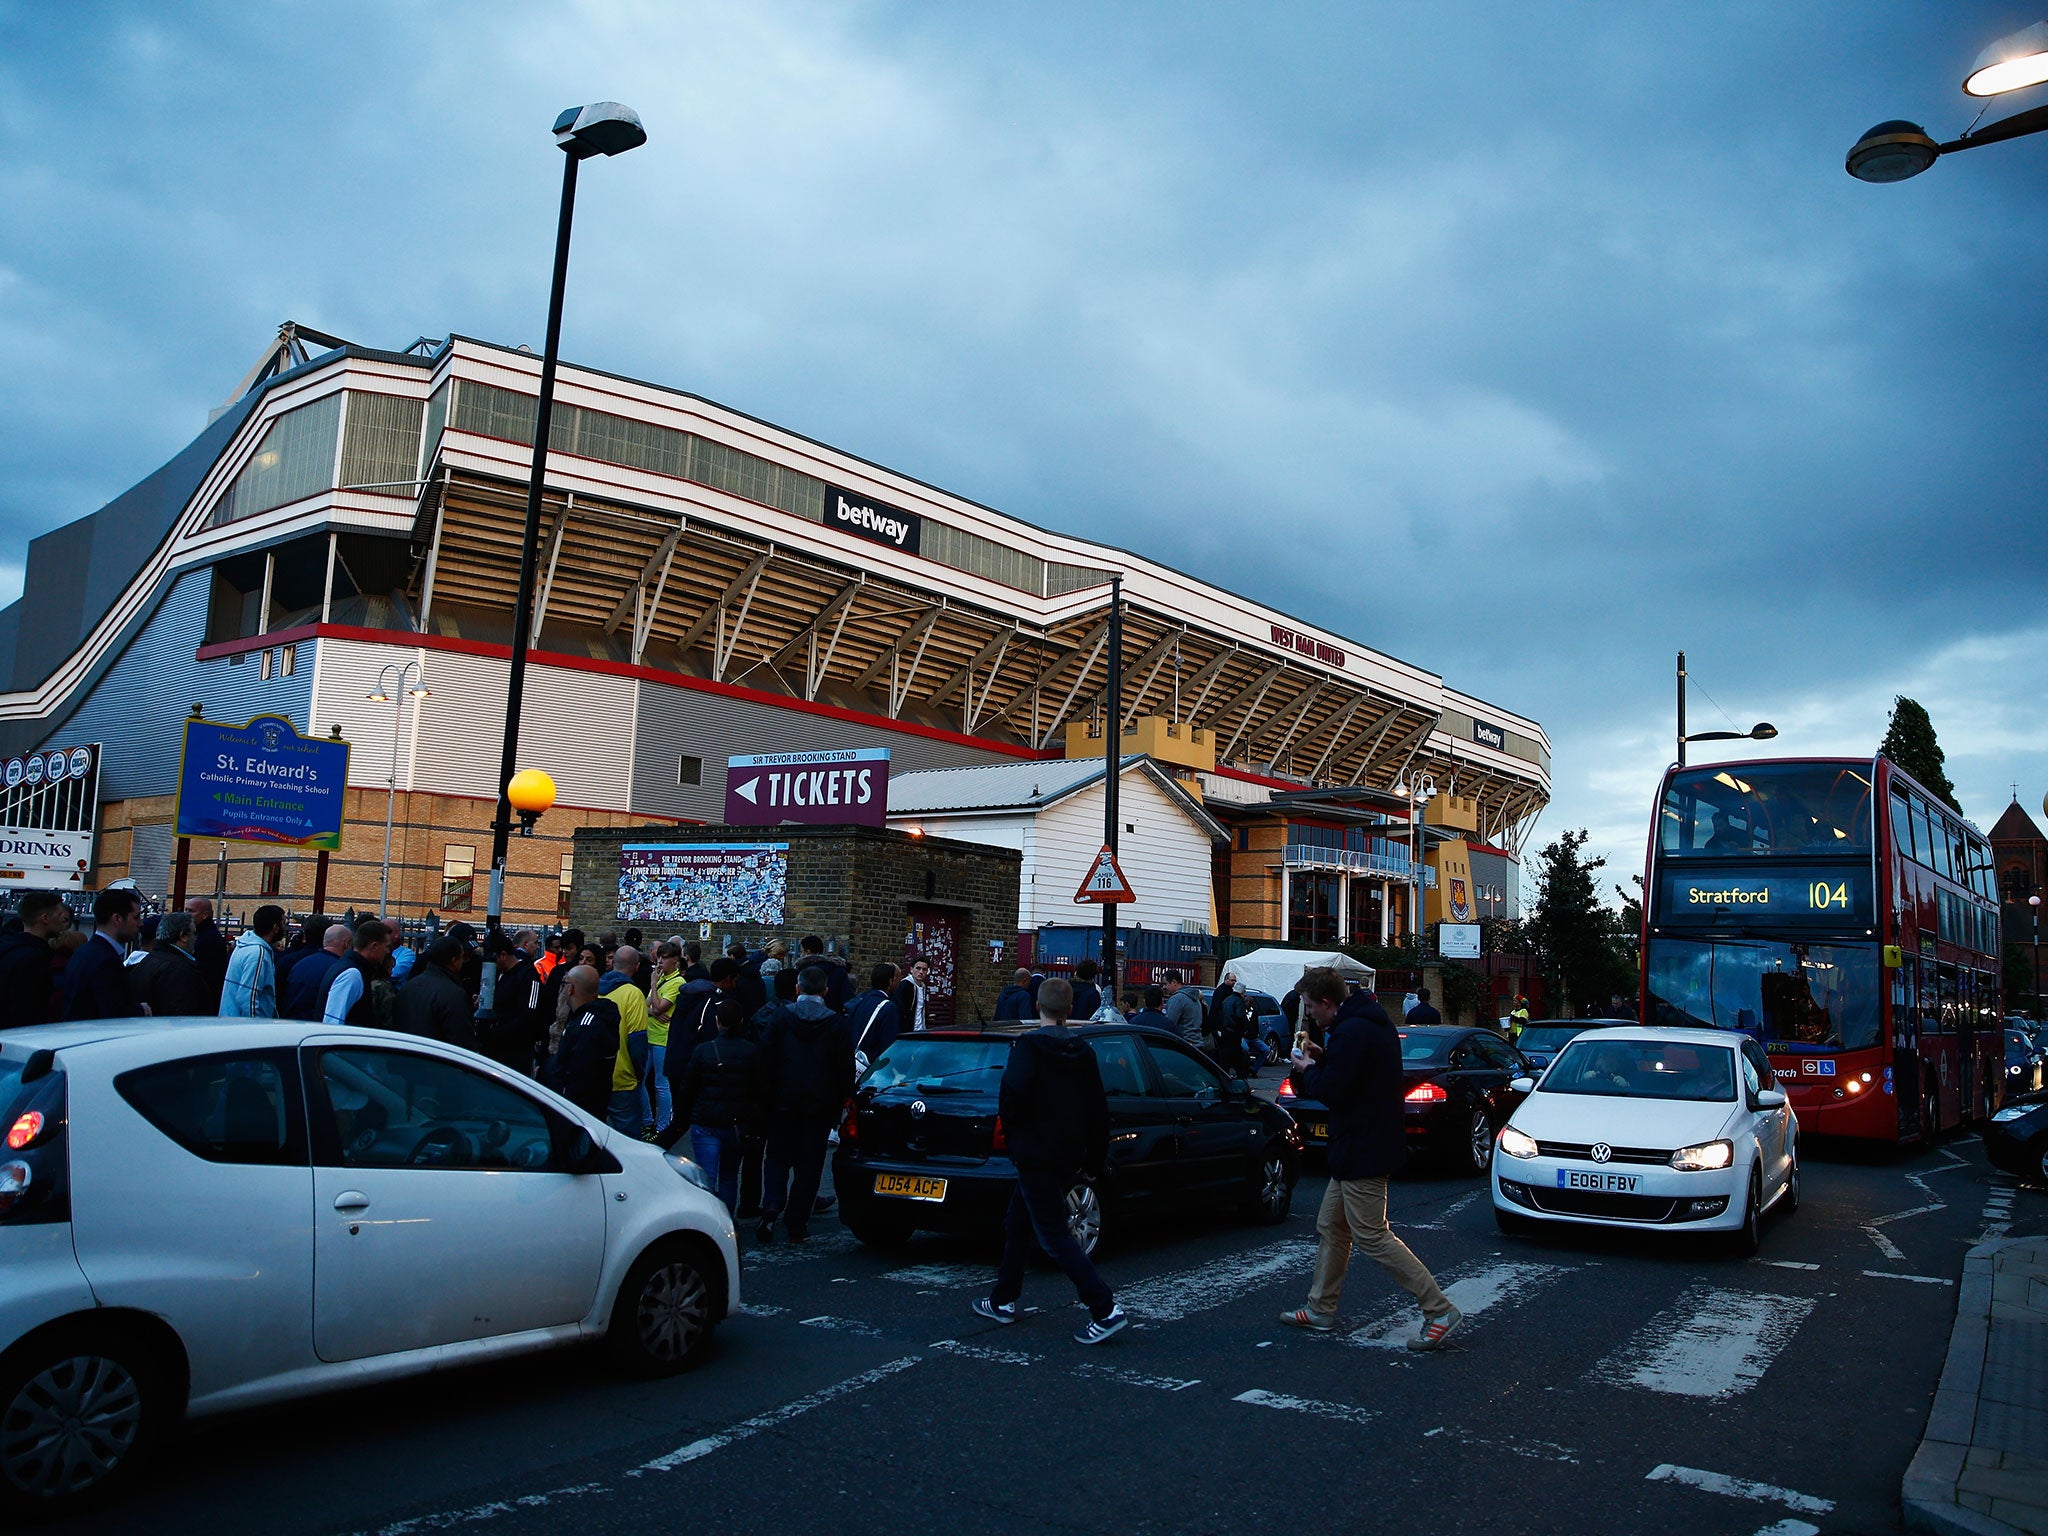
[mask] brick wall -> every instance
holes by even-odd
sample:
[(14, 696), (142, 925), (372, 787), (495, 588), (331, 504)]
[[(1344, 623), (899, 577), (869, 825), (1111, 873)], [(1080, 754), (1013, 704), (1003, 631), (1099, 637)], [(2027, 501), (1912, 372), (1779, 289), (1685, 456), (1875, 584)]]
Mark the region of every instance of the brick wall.
[[(735, 934), (753, 947), (779, 935), (794, 951), (800, 937), (813, 933), (852, 958), (858, 976), (879, 960), (901, 963), (913, 908), (928, 907), (960, 915), (959, 1018), (971, 1023), (977, 1006), (986, 1011), (1016, 965), (1020, 853), (1014, 850), (882, 829), (858, 827), (731, 827), (611, 826), (576, 830), (570, 925), (595, 933), (622, 929), (617, 903), (621, 850), (626, 842), (690, 844), (773, 841), (790, 843), (786, 920), (780, 928), (718, 926), (713, 935), (721, 943)], [(991, 962), (990, 941), (1002, 941), (1001, 958)]]

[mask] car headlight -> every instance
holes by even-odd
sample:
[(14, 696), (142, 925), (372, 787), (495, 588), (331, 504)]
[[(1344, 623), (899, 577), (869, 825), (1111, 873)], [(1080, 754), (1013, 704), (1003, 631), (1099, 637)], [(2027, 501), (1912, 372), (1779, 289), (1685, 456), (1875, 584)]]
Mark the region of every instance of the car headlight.
[(1510, 1126), (1502, 1129), (1498, 1145), (1501, 1152), (1519, 1159), (1530, 1159), (1540, 1155), (1537, 1142), (1519, 1129)]
[(715, 1186), (702, 1167), (692, 1160), (670, 1151), (664, 1153), (665, 1160), (685, 1179), (706, 1192), (716, 1194)]
[(1733, 1158), (1733, 1144), (1726, 1140), (1718, 1140), (1679, 1149), (1670, 1157), (1670, 1166), (1680, 1171), (1707, 1171), (1725, 1169), (1731, 1166)]

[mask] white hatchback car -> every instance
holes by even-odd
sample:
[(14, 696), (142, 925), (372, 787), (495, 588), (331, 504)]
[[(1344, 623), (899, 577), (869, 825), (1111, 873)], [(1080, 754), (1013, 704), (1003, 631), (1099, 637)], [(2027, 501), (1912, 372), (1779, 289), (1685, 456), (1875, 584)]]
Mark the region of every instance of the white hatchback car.
[(1759, 1044), (1733, 1031), (1633, 1027), (1588, 1032), (1569, 1042), (1535, 1085), (1519, 1079), (1515, 1087), (1532, 1089), (1500, 1132), (1492, 1173), (1495, 1216), (1504, 1233), (1527, 1233), (1547, 1224), (1588, 1224), (1727, 1233), (1740, 1253), (1756, 1252), (1761, 1214), (1774, 1207), (1797, 1208), (1800, 1178), (1797, 1122)]
[(71, 1509), (117, 1485), (177, 1420), (583, 1341), (602, 1341), (625, 1371), (655, 1376), (691, 1366), (740, 1297), (733, 1223), (696, 1164), (610, 1130), (549, 1091), (472, 1053), (404, 1034), (282, 1021), (136, 1020), (27, 1027), (0, 1036), (0, 1517)]

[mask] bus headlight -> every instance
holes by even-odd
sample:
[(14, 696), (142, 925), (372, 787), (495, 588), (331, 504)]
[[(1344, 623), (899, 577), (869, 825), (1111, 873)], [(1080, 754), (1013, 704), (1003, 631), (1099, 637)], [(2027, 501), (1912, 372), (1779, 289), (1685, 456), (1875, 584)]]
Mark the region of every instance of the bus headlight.
[(1500, 1135), (1498, 1145), (1501, 1152), (1519, 1159), (1531, 1159), (1539, 1155), (1539, 1147), (1535, 1140), (1516, 1128), (1510, 1126), (1503, 1129)]
[(1731, 1166), (1733, 1158), (1733, 1146), (1729, 1140), (1717, 1140), (1707, 1143), (1679, 1149), (1670, 1157), (1670, 1166), (1681, 1171), (1707, 1171), (1725, 1169)]

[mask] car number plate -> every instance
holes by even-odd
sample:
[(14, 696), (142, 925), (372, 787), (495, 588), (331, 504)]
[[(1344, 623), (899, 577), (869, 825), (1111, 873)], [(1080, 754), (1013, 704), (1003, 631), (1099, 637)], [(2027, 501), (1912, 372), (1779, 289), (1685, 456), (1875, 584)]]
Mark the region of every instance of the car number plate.
[(1327, 1140), (1329, 1132), (1327, 1122), (1319, 1121), (1308, 1121), (1304, 1123), (1305, 1134), (1310, 1138), (1316, 1140)]
[(888, 1195), (929, 1202), (943, 1202), (948, 1182), (945, 1178), (894, 1173), (879, 1173), (875, 1175), (874, 1192), (879, 1195)]
[(1635, 1193), (1640, 1183), (1640, 1175), (1574, 1170), (1557, 1170), (1557, 1187), (1567, 1189), (1577, 1189), (1608, 1192)]

